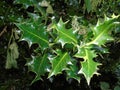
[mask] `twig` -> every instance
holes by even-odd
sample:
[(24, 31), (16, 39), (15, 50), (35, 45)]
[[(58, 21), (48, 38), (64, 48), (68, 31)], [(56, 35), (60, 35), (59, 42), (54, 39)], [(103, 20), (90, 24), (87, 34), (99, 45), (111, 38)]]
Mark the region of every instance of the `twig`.
[(2, 36), (4, 32), (7, 32), (6, 28), (8, 27), (6, 25), (2, 31), (1, 33), (0, 31), (0, 38)]

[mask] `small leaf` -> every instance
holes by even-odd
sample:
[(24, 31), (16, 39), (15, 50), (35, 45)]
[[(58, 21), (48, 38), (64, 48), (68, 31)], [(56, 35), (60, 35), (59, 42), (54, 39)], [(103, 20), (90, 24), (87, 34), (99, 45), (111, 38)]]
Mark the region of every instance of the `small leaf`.
[(92, 10), (91, 1), (92, 0), (83, 0), (85, 1), (85, 5), (87, 9), (88, 13)]
[(56, 39), (58, 43), (59, 41), (62, 45), (63, 46), (67, 43), (77, 44), (78, 43), (77, 38), (77, 33), (71, 29), (67, 29), (65, 28), (65, 24), (62, 20), (61, 18), (58, 23), (53, 25), (53, 29), (54, 28), (57, 30), (58, 34), (58, 38)]
[(53, 9), (51, 5), (49, 5), (46, 10), (47, 13), (53, 14), (54, 13)]
[(48, 78), (49, 78), (54, 75), (56, 75), (60, 73), (62, 73), (63, 70), (67, 70), (67, 68), (68, 70), (67, 65), (71, 63), (71, 59), (70, 55), (66, 52), (62, 52), (59, 50), (56, 51), (57, 55), (56, 57), (50, 59), (51, 65), (52, 63), (52, 68), (48, 76)]
[(27, 8), (32, 5), (36, 3), (36, 0), (14, 0), (14, 3), (21, 4), (22, 4)]
[(43, 75), (47, 72), (49, 71), (50, 65), (48, 58), (48, 55), (46, 54), (42, 55), (44, 56), (34, 57), (32, 59), (32, 61), (31, 61), (26, 64), (29, 68), (29, 70), (35, 73), (36, 73), (36, 77), (35, 78), (32, 82), (33, 83), (38, 80), (40, 80), (42, 75)]
[(78, 74), (78, 69), (79, 71), (77, 64), (78, 63), (74, 60), (72, 60), (72, 65), (70, 65), (70, 67), (67, 71), (66, 69), (67, 75), (67, 79), (72, 78), (76, 79), (80, 84), (80, 76)]
[(17, 68), (17, 61), (16, 60), (19, 56), (18, 47), (16, 43), (17, 42), (13, 42), (9, 47), (7, 51), (7, 58), (5, 68), (7, 69), (11, 69), (12, 67)]
[(21, 23), (16, 23), (16, 25), (19, 29), (23, 31), (22, 40), (26, 40), (28, 43), (30, 47), (33, 43), (38, 43), (41, 47), (43, 49), (47, 48), (49, 46), (48, 37), (46, 30), (46, 28), (40, 23), (38, 18), (37, 18), (33, 21)]
[(110, 90), (110, 87), (109, 83), (105, 82), (100, 82), (100, 84), (101, 90)]
[(41, 7), (47, 7), (46, 12), (52, 14), (53, 14), (53, 9), (51, 5), (50, 6), (50, 2), (48, 2), (45, 0), (43, 0), (40, 4)]
[(48, 2), (45, 0), (43, 0), (40, 4), (40, 6), (44, 7), (48, 7), (49, 6), (49, 2)]

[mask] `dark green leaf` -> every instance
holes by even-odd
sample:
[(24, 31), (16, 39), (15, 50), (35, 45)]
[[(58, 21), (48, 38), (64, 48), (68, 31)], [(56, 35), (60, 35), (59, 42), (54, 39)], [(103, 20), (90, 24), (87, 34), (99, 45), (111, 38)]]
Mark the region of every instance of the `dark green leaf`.
[(67, 68), (68, 70), (67, 65), (71, 64), (71, 59), (70, 55), (66, 52), (62, 52), (59, 50), (56, 51), (57, 55), (56, 57), (50, 59), (51, 65), (52, 63), (52, 68), (48, 76), (49, 77), (54, 76), (52, 75), (56, 75), (62, 73), (63, 70), (67, 70)]
[(67, 75), (67, 79), (72, 78), (76, 79), (79, 83), (80, 81), (80, 76), (78, 74), (79, 68), (78, 70), (77, 62), (74, 60), (72, 60), (72, 65), (70, 65), (70, 67), (67, 71), (66, 69)]
[(53, 29), (54, 27), (56, 29), (58, 33), (58, 37), (56, 41), (61, 43), (62, 45), (63, 47), (64, 45), (64, 44), (68, 43), (77, 44), (78, 43), (77, 38), (77, 33), (71, 29), (67, 29), (65, 28), (65, 24), (62, 20), (61, 18), (58, 23), (53, 25)]
[(36, 73), (36, 77), (35, 78), (32, 82), (33, 83), (38, 80), (42, 79), (41, 76), (45, 74), (45, 73), (49, 71), (50, 65), (48, 58), (48, 55), (46, 54), (42, 55), (44, 56), (34, 57), (32, 59), (32, 61), (31, 61), (26, 64), (29, 68), (29, 70), (35, 73)]
[(28, 43), (30, 47), (33, 43), (38, 43), (41, 47), (43, 49), (47, 48), (49, 46), (48, 37), (45, 26), (42, 25), (40, 21), (39, 23), (39, 19), (37, 17), (34, 21), (21, 23), (16, 23), (17, 27), (21, 30), (23, 31), (22, 40), (26, 40)]
[(88, 13), (92, 10), (91, 1), (92, 0), (83, 0), (85, 1), (85, 5), (87, 9)]

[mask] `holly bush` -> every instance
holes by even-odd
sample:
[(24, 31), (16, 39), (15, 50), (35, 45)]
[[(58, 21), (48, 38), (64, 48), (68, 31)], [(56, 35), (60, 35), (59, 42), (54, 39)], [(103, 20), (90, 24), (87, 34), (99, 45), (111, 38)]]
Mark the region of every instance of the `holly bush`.
[[(119, 15), (119, 11), (117, 10), (114, 12), (107, 12), (112, 8), (114, 9), (120, 6), (116, 7), (116, 3), (119, 3), (119, 0), (117, 0), (112, 3), (112, 1), (108, 2), (104, 0), (59, 0), (57, 1), (53, 0), (49, 1), (45, 0), (11, 0), (12, 4), (9, 7), (8, 11), (4, 12), (3, 9), (7, 7), (6, 1), (2, 1), (1, 6), (4, 4), (6, 6), (1, 8), (1, 12), (7, 13), (5, 16), (6, 19), (1, 18), (3, 20), (1, 25), (6, 25), (3, 22), (7, 22), (13, 26), (10, 37), (7, 50), (7, 54), (5, 68), (8, 69), (14, 68), (18, 68), (17, 61), (20, 55), (17, 43), (25, 40), (28, 44), (28, 49), (32, 47), (35, 43), (37, 46), (30, 55), (29, 58), (25, 58), (26, 60), (26, 66), (28, 67), (29, 71), (37, 74), (31, 83), (32, 84), (39, 80), (43, 80), (43, 76), (47, 75), (47, 79), (55, 79), (53, 77), (61, 74), (65, 74), (67, 80), (72, 78), (76, 80), (80, 83), (80, 81), (84, 76), (86, 80), (88, 85), (90, 85), (91, 78), (95, 75), (100, 75), (99, 71), (103, 63), (104, 62), (98, 59), (102, 57), (104, 61), (104, 55), (109, 55), (109, 43), (114, 42), (119, 43), (120, 40), (118, 35), (119, 35), (120, 28)], [(105, 4), (106, 6), (108, 8), (105, 8)], [(105, 12), (100, 12), (103, 10)], [(116, 65), (117, 66), (120, 64)]]

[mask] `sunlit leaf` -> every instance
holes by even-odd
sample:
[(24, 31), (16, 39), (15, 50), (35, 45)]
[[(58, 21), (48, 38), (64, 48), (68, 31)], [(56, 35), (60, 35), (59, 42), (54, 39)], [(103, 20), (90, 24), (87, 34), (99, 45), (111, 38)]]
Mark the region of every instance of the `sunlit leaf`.
[[(112, 27), (116, 24), (115, 19), (119, 16), (115, 16), (111, 18), (105, 17), (105, 19), (101, 24), (99, 21), (95, 27), (94, 26), (92, 30), (93, 32), (93, 37), (91, 41), (87, 43), (88, 42), (84, 42), (83, 45), (79, 46), (78, 47), (78, 51), (75, 55), (75, 57), (79, 58), (83, 58), (84, 60), (85, 61), (81, 62), (81, 66), (82, 66), (79, 72), (77, 73), (81, 73), (84, 74), (84, 75), (86, 79), (88, 84), (90, 84), (90, 80), (93, 76), (94, 74), (98, 74), (97, 72), (98, 68), (96, 67), (100, 65), (100, 63), (95, 62), (94, 59), (96, 57), (98, 53), (93, 50), (94, 48), (96, 51), (95, 47), (96, 45), (98, 50), (99, 48), (99, 50), (103, 48), (101, 48), (103, 44), (104, 46), (105, 44), (106, 43), (111, 40), (113, 40), (109, 33)], [(104, 51), (101, 53), (106, 53), (106, 52), (105, 48)]]
[(96, 53), (93, 51), (86, 48), (78, 48), (79, 50), (77, 54), (75, 56), (79, 58), (83, 58), (84, 60), (85, 61), (81, 62), (81, 68), (79, 72), (78, 73), (84, 74), (85, 77), (89, 86), (90, 83), (90, 80), (93, 76), (94, 74), (98, 74), (97, 71), (98, 70), (97, 66), (101, 64), (98, 63), (93, 61), (93, 60), (96, 56)]
[(14, 0), (14, 3), (21, 4), (22, 4), (27, 8), (32, 5), (36, 3), (36, 0)]
[(45, 7), (47, 7), (46, 12), (49, 13), (53, 14), (53, 9), (51, 5), (50, 6), (50, 2), (48, 2), (45, 0), (43, 0), (40, 4), (40, 6)]
[(80, 76), (78, 74), (78, 70), (79, 72), (78, 66), (76, 60), (72, 60), (72, 66), (71, 64), (68, 70), (66, 70), (67, 74), (67, 79), (71, 78), (76, 79), (79, 83), (80, 81)]
[(111, 28), (117, 24), (118, 23), (114, 23), (117, 21), (115, 21), (117, 17), (118, 16), (111, 18), (109, 18), (105, 16), (105, 20), (101, 23), (99, 20), (96, 26), (92, 28), (93, 34), (94, 36), (91, 42), (86, 45), (94, 44), (99, 46), (103, 45), (107, 42), (113, 40), (113, 39), (110, 35), (110, 31), (113, 29)]

